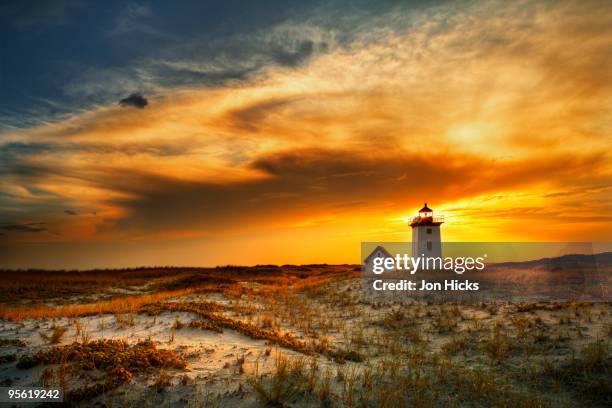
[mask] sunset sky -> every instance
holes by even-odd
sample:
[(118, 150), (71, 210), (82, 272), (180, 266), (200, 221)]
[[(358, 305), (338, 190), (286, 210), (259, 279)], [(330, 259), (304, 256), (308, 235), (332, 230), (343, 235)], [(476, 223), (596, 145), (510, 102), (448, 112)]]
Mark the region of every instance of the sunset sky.
[(358, 263), (361, 241), (409, 241), (408, 218), (426, 202), (448, 218), (441, 231), (444, 241), (612, 241), (612, 3), (605, 1), (444, 2), (440, 1), (338, 1), (92, 2), (94, 1), (1, 2), (0, 13), (0, 267), (90, 268), (148, 265), (194, 265), (277, 263)]

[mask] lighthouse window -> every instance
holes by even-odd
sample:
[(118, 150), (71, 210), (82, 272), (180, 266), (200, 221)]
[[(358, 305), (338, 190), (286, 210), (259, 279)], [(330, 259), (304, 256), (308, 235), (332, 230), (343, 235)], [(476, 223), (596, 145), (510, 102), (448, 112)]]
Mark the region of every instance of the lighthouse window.
[(431, 241), (427, 241), (427, 247), (428, 251), (431, 251), (433, 246), (432, 247), (432, 243)]
[(427, 234), (432, 234), (432, 229), (431, 228), (427, 228), (426, 231)]

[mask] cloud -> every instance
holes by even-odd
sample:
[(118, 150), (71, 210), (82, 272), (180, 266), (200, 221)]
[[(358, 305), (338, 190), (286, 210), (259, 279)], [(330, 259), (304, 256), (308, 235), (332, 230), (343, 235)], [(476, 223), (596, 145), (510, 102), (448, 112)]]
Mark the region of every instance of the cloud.
[[(417, 205), (426, 197), (437, 203), (446, 202), (502, 190), (522, 189), (545, 182), (550, 179), (570, 179), (576, 172), (581, 174), (598, 173), (606, 162), (605, 156), (593, 156), (586, 158), (574, 158), (566, 156), (551, 157), (536, 161), (530, 159), (501, 162), (475, 156), (439, 155), (425, 156), (408, 152), (380, 152), (375, 154), (365, 151), (321, 148), (286, 151), (265, 155), (254, 160), (251, 164), (252, 168), (267, 175), (256, 179), (219, 183), (211, 181), (184, 180), (142, 172), (134, 172), (121, 176), (111, 173), (95, 180), (103, 188), (122, 193), (110, 201), (112, 205), (124, 209), (125, 215), (106, 225), (105, 231), (158, 232), (168, 230), (202, 228), (208, 231), (221, 231), (238, 227), (245, 228), (262, 227), (269, 223), (282, 223), (301, 217), (306, 213), (312, 216), (328, 213), (340, 218), (347, 214), (372, 211), (382, 208), (391, 213), (400, 211), (410, 204)], [(360, 202), (357, 209), (351, 203)], [(403, 173), (411, 176), (402, 179)]]
[(128, 33), (134, 31), (139, 31), (147, 33), (156, 32), (153, 28), (143, 22), (143, 21), (152, 16), (152, 11), (148, 5), (142, 4), (128, 3), (123, 8), (116, 18), (115, 25), (109, 34), (113, 36)]
[(64, 210), (64, 213), (68, 215), (75, 216), (78, 214), (75, 211), (71, 210)]
[(107, 103), (111, 98), (116, 99), (124, 89), (139, 89), (147, 93), (155, 93), (188, 86), (213, 87), (228, 86), (266, 76), (266, 69), (277, 67), (296, 68), (305, 64), (317, 55), (327, 52), (335, 45), (334, 32), (311, 24), (303, 23), (289, 23), (284, 21), (270, 26), (254, 27), (252, 32), (240, 30), (220, 35), (195, 35), (166, 42), (141, 55), (130, 64), (104, 68), (91, 67), (85, 70), (65, 87), (66, 92), (72, 99), (88, 106)]
[(284, 98), (274, 98), (267, 100), (257, 101), (246, 106), (242, 106), (229, 112), (228, 118), (233, 126), (234, 124), (238, 129), (250, 131), (257, 131), (262, 123), (271, 115), (277, 115), (282, 112), (283, 109), (299, 99), (295, 97), (288, 97)]
[[(113, 241), (200, 234), (226, 241), (231, 234), (251, 234), (264, 242), (276, 228), (313, 228), (313, 236), (338, 237), (348, 246), (365, 237), (394, 239), (400, 236), (376, 236), (380, 224), (393, 233), (405, 232), (406, 224), (385, 224), (427, 201), (453, 209), (462, 222), (453, 224), (454, 231), (468, 231), (468, 225), (486, 226), (481, 239), (573, 239), (579, 237), (609, 239), (612, 190), (599, 187), (610, 185), (609, 128), (610, 73), (605, 68), (612, 36), (595, 34), (593, 26), (605, 34), (612, 27), (602, 23), (612, 15), (607, 9), (585, 13), (573, 2), (561, 8), (537, 4), (527, 10), (507, 3), (470, 3), (466, 6), (448, 5), (427, 9), (407, 22), (407, 17), (397, 11), (354, 28), (349, 41), (322, 26), (281, 24), (257, 35), (190, 43), (176, 51), (132, 65), (96, 83), (94, 70), (82, 96), (97, 105), (65, 119), (24, 130), (4, 131), (0, 148), (0, 212), (11, 215), (6, 224), (23, 225), (29, 220), (45, 220), (62, 232), (61, 239)], [(157, 96), (147, 109), (121, 109), (144, 95), (126, 97), (127, 104), (104, 104), (105, 97), (117, 101), (127, 88)], [(92, 209), (98, 217), (65, 217), (65, 208)], [(588, 208), (589, 215), (576, 213), (576, 208)], [(40, 239), (60, 239), (43, 233)]]
[(305, 40), (299, 42), (294, 49), (290, 50), (282, 49), (277, 49), (272, 51), (272, 54), (275, 61), (282, 65), (290, 66), (291, 67), (295, 67), (302, 63), (313, 54), (314, 50), (314, 42), (310, 40)]
[(0, 145), (0, 154), (5, 155), (5, 156), (38, 154), (53, 147), (53, 144), (41, 143), (30, 143), (12, 142)]
[(25, 224), (12, 224), (0, 225), (0, 229), (6, 231), (12, 232), (27, 233), (35, 233), (47, 231), (47, 228), (43, 226), (46, 223), (29, 223)]
[(19, 0), (17, 1), (9, 0), (0, 5), (0, 21), (5, 21), (15, 27), (21, 29), (30, 28), (34, 26), (42, 26), (58, 24), (64, 20), (68, 3), (63, 0), (50, 0), (41, 2), (34, 0)]
[(148, 101), (142, 94), (138, 93), (132, 93), (127, 97), (122, 99), (118, 102), (120, 106), (125, 107), (134, 107), (142, 109), (148, 105)]
[(221, 64), (213, 66), (201, 65), (197, 63), (169, 61), (159, 61), (150, 64), (147, 69), (150, 75), (155, 79), (155, 83), (162, 87), (197, 86), (222, 86), (234, 82), (246, 81), (250, 76), (257, 72), (261, 67), (248, 62), (232, 64), (228, 66)]

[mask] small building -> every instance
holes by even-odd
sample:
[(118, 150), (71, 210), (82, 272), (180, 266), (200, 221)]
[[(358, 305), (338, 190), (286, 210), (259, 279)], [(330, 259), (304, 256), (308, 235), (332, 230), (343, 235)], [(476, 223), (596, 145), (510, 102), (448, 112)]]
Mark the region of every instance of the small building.
[(385, 248), (381, 246), (377, 246), (363, 262), (365, 273), (373, 274), (374, 263), (374, 259), (379, 258), (384, 258), (382, 259), (390, 258), (394, 258)]
[(442, 257), (440, 225), (444, 222), (444, 217), (440, 216), (434, 216), (433, 211), (425, 203), (423, 208), (419, 210), (418, 215), (412, 218), (410, 225), (412, 228), (412, 257), (418, 257), (422, 256), (429, 257)]

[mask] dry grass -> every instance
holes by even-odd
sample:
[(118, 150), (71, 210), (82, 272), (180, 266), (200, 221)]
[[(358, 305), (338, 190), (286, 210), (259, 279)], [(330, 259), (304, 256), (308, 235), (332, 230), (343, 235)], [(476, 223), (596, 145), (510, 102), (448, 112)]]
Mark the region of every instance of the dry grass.
[(184, 273), (184, 269), (176, 268), (140, 268), (138, 269), (104, 270), (76, 271), (20, 270), (0, 270), (0, 302), (14, 303), (26, 299), (37, 301), (58, 298), (66, 298), (82, 294), (101, 293), (112, 287), (128, 288), (143, 285), (154, 279), (176, 274)]
[[(170, 297), (184, 296), (196, 292), (221, 292), (231, 297), (239, 297), (246, 293), (255, 294), (253, 289), (239, 285), (240, 280), (264, 284), (260, 290), (264, 296), (272, 297), (279, 291), (291, 287), (295, 290), (305, 290), (331, 280), (339, 280), (358, 275), (345, 267), (315, 268), (288, 265), (281, 267), (264, 265), (252, 267), (231, 266), (214, 268), (147, 268), (115, 270), (69, 271), (42, 271), (38, 270), (20, 271), (0, 271), (0, 319), (13, 320), (83, 316), (104, 313), (131, 313), (142, 305), (164, 300)], [(129, 296), (119, 295), (112, 290), (116, 288), (138, 290), (143, 292)], [(83, 296), (86, 303), (75, 305), (66, 305), (76, 296)], [(107, 297), (103, 300), (92, 298), (92, 294)]]
[(57, 326), (53, 326), (51, 329), (51, 333), (49, 334), (41, 332), (39, 334), (42, 339), (50, 344), (59, 344), (62, 340), (65, 334), (68, 330), (68, 329), (63, 327)]
[(584, 402), (588, 401), (595, 404), (603, 406), (610, 406), (612, 402), (612, 355), (609, 339), (607, 342), (601, 341), (596, 341), (588, 344), (581, 350), (579, 354), (572, 359), (567, 363), (557, 367), (550, 366), (545, 370), (545, 374), (550, 378), (567, 386), (567, 388), (580, 397)]
[(177, 311), (194, 313), (205, 321), (192, 321), (191, 326), (199, 328), (212, 330), (217, 332), (221, 332), (225, 329), (231, 329), (239, 332), (253, 339), (264, 339), (280, 345), (286, 347), (305, 353), (313, 352), (304, 343), (296, 340), (288, 333), (284, 334), (271, 330), (265, 330), (260, 328), (255, 325), (237, 320), (224, 317), (221, 313), (223, 309), (219, 304), (212, 302), (173, 302), (169, 303), (156, 303), (143, 306), (139, 311), (152, 315), (156, 315), (164, 311), (177, 312)]
[(484, 338), (481, 344), (481, 347), (483, 351), (490, 359), (492, 363), (498, 364), (504, 361), (507, 357), (513, 342), (513, 341), (507, 334), (502, 325), (496, 324), (489, 337)]
[[(153, 368), (162, 369), (182, 369), (186, 368), (186, 362), (172, 351), (159, 349), (150, 341), (142, 341), (130, 346), (126, 341), (116, 340), (100, 340), (87, 343), (74, 343), (68, 346), (56, 347), (30, 355), (21, 356), (17, 364), (17, 368), (26, 369), (41, 364), (46, 365), (59, 364), (64, 376), (70, 374), (76, 380), (84, 373), (96, 370), (104, 372), (105, 376), (101, 381), (70, 389), (66, 386), (66, 400), (71, 401), (78, 401), (91, 398), (114, 389), (131, 380), (134, 375)], [(59, 382), (69, 382), (66, 378)]]
[(4, 338), (0, 339), (0, 347), (26, 347), (26, 343), (22, 340), (20, 339), (8, 338)]
[(64, 306), (59, 307), (46, 305), (34, 306), (19, 306), (11, 308), (4, 308), (0, 309), (0, 319), (16, 321), (21, 321), (27, 319), (35, 319), (58, 318), (65, 317), (72, 318), (82, 316), (86, 316), (104, 314), (113, 314), (118, 315), (128, 313), (133, 313), (139, 309), (142, 305), (163, 301), (170, 298), (184, 296), (194, 293), (196, 289), (181, 289), (179, 290), (167, 291), (142, 295), (126, 296), (96, 303)]
[[(153, 277), (147, 287), (160, 293), (144, 293), (76, 306), (19, 306), (8, 311), (0, 307), (0, 317), (22, 318), (75, 316), (72, 324), (80, 344), (92, 344), (86, 330), (75, 317), (101, 313), (114, 314), (110, 328), (135, 326), (134, 332), (140, 331), (143, 324), (159, 345), (177, 340), (173, 347), (195, 362), (199, 358), (184, 340), (198, 335), (209, 341), (224, 338), (187, 331), (184, 326), (217, 332), (228, 330), (268, 343), (212, 356), (224, 346), (206, 349), (206, 354), (219, 361), (219, 374), (212, 374), (209, 382), (196, 376), (191, 380), (165, 364), (151, 364), (150, 370), (118, 364), (132, 375), (150, 372), (145, 380), (156, 399), (201, 387), (220, 388), (220, 401), (229, 406), (253, 402), (249, 396), (268, 406), (337, 406), (360, 407), (429, 406), (493, 406), (538, 407), (553, 405), (574, 406), (587, 404), (609, 406), (611, 368), (609, 342), (590, 340), (612, 334), (608, 305), (573, 303), (485, 303), (457, 304), (417, 301), (385, 303), (362, 299), (355, 281), (348, 280), (356, 274), (346, 266), (266, 266), (251, 268), (229, 266), (210, 270), (183, 270)], [(94, 370), (85, 369), (78, 358), (64, 353), (64, 360), (44, 372), (45, 381), (73, 383), (76, 375), (90, 376), (89, 371), (102, 372), (105, 377), (86, 388), (76, 387), (71, 398), (91, 398), (131, 379), (123, 370), (111, 371), (108, 365), (101, 365)], [(107, 347), (119, 356), (158, 355), (144, 346), (142, 351), (129, 352), (115, 345)], [(279, 354), (273, 363), (272, 345), (297, 351), (293, 358)], [(21, 367), (40, 363), (38, 356), (21, 357), (16, 353)], [(202, 292), (217, 292), (210, 297), (220, 302), (203, 301)], [(14, 336), (31, 322), (7, 325), (16, 327)], [(112, 317), (107, 316), (96, 323), (106, 328)], [(199, 394), (186, 405), (201, 406)], [(259, 360), (266, 362), (266, 371), (258, 373)], [(245, 394), (244, 381), (250, 384), (251, 395)], [(82, 351), (88, 359), (97, 359), (88, 351)], [(256, 354), (255, 375), (251, 369)], [(193, 314), (192, 321), (184, 313)]]
[(260, 402), (267, 406), (283, 407), (300, 391), (304, 383), (302, 372), (301, 374), (302, 366), (299, 359), (291, 361), (285, 356), (279, 353), (276, 357), (274, 370), (270, 378), (263, 378), (259, 376), (256, 369), (255, 375), (250, 379), (250, 383), (255, 391)]
[(453, 336), (451, 340), (444, 344), (441, 349), (445, 354), (449, 355), (453, 355), (462, 354), (466, 355), (468, 351), (472, 348), (471, 340), (468, 336), (464, 335), (459, 335), (457, 336)]

